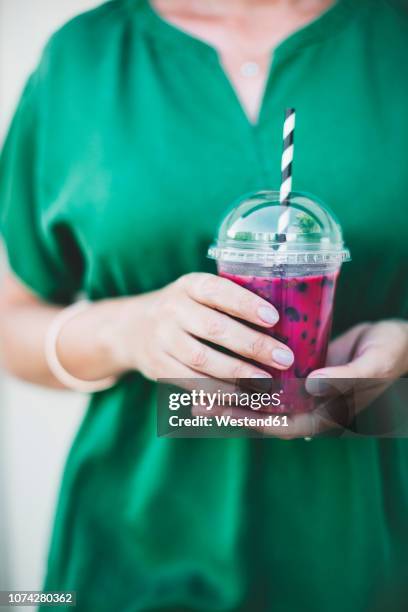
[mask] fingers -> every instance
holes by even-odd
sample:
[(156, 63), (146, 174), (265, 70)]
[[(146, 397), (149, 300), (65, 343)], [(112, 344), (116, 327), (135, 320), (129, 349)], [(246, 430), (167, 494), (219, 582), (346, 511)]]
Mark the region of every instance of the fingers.
[(212, 391), (216, 392), (221, 391), (225, 393), (236, 393), (236, 388), (233, 384), (219, 380), (214, 379), (211, 377), (198, 372), (187, 366), (169, 354), (166, 354), (161, 365), (162, 370), (166, 375), (158, 379), (158, 382), (174, 384), (176, 380), (177, 385), (189, 391), (196, 391), (198, 387), (197, 382), (197, 378), (204, 382), (199, 385), (208, 392)]
[(306, 382), (306, 388), (309, 392), (312, 388), (314, 383), (314, 379), (339, 379), (344, 381), (344, 385), (347, 386), (347, 379), (352, 383), (354, 379), (381, 379), (390, 377), (384, 362), (384, 355), (380, 346), (373, 346), (367, 348), (359, 355), (346, 364), (337, 366), (323, 368), (315, 371), (310, 374)]
[(255, 330), (219, 312), (190, 300), (190, 303), (180, 304), (180, 324), (184, 329), (195, 337), (209, 341), (253, 361), (284, 371), (294, 363), (294, 356), (291, 350), (284, 344), (264, 333)]
[[(312, 372), (306, 381), (306, 391), (315, 396), (329, 396), (342, 395), (350, 412), (355, 415), (372, 403), (377, 397), (381, 395), (393, 379), (398, 377), (395, 371), (396, 358), (392, 353), (393, 349), (389, 347), (389, 329), (386, 334), (384, 328), (378, 325), (362, 324), (354, 328), (336, 340), (332, 347), (330, 363), (340, 365), (334, 365)], [(341, 357), (342, 353), (347, 360), (351, 354), (351, 360), (347, 363), (341, 365)]]
[(172, 333), (168, 335), (168, 345), (166, 349), (170, 355), (184, 363), (187, 367), (211, 377), (222, 379), (230, 379), (271, 378), (271, 375), (265, 371), (251, 364), (222, 353), (204, 344), (184, 331), (179, 329), (174, 329)]
[[(158, 381), (162, 382), (174, 380), (176, 379), (180, 381), (186, 379), (188, 389), (193, 391), (197, 386), (196, 378), (208, 379), (209, 377), (203, 374), (201, 374), (179, 361), (169, 354), (165, 354), (160, 363), (160, 370), (165, 374), (157, 379)], [(191, 386), (188, 382), (188, 379), (191, 379)]]
[(263, 327), (270, 327), (276, 324), (279, 319), (279, 314), (275, 307), (268, 302), (247, 289), (227, 279), (210, 274), (196, 273), (184, 276), (181, 280), (184, 285), (188, 295), (195, 301), (233, 316)]
[(290, 440), (290, 439), (307, 438), (312, 439), (320, 435), (340, 427), (338, 425), (331, 417), (327, 418), (325, 416), (314, 411), (310, 412), (297, 414), (289, 418), (289, 425), (285, 435), (285, 439)]
[(357, 343), (366, 330), (370, 327), (370, 323), (363, 323), (355, 326), (331, 342), (329, 346), (327, 361), (327, 366), (339, 366), (348, 363), (352, 359)]
[[(330, 429), (332, 429), (337, 426), (332, 420), (312, 411), (313, 412), (303, 413), (292, 415), (276, 415), (271, 413), (271, 416), (279, 416), (279, 419), (273, 419), (273, 425), (267, 425), (261, 424), (249, 425), (247, 428), (266, 436), (279, 438), (285, 440), (290, 440), (300, 438), (312, 438)], [(191, 413), (195, 416), (205, 414), (212, 417), (217, 416), (229, 416), (233, 418), (242, 419), (246, 417), (250, 419), (258, 419), (262, 416), (262, 420), (269, 416), (267, 412), (261, 412), (232, 407), (227, 408), (216, 406), (209, 411), (199, 407), (194, 407)]]
[[(288, 417), (288, 427), (282, 428), (283, 431), (280, 437), (287, 440), (302, 438), (313, 438), (333, 428), (335, 425), (331, 419), (327, 419), (323, 416), (315, 411), (300, 413)], [(264, 435), (274, 435), (274, 427), (268, 427), (263, 430)]]
[(391, 377), (386, 362), (393, 362), (392, 358), (384, 350), (384, 338), (369, 324), (364, 323), (353, 328), (331, 343), (329, 350), (328, 361), (329, 367), (322, 368), (311, 373), (306, 382), (306, 390), (310, 393), (316, 395), (324, 395), (334, 389), (344, 392), (355, 385), (355, 379), (377, 379)]
[(356, 392), (360, 392), (364, 389), (369, 389), (373, 387), (378, 387), (380, 381), (371, 374), (369, 379), (365, 379), (362, 373), (364, 371), (362, 366), (353, 361), (343, 366), (325, 368), (311, 373), (305, 382), (306, 391), (312, 395), (318, 397), (339, 395), (348, 393), (352, 391)]
[(236, 390), (234, 385), (220, 381), (212, 380), (211, 377), (207, 376), (192, 369), (179, 361), (170, 355), (166, 355), (162, 364), (162, 370), (166, 373), (165, 377), (157, 379), (160, 382), (168, 382), (174, 384), (175, 380), (183, 388), (189, 391), (193, 391), (197, 390), (197, 379), (205, 381), (201, 385), (211, 388), (211, 384), (218, 390), (221, 384), (222, 391), (227, 392), (231, 392)]

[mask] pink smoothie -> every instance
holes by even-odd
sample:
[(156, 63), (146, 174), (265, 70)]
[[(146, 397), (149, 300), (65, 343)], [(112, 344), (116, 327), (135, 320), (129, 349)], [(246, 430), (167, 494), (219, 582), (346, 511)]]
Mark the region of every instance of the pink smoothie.
[[(291, 382), (295, 378), (306, 378), (310, 372), (325, 365), (328, 344), (331, 328), (334, 296), (339, 271), (307, 276), (283, 277), (264, 277), (235, 275), (220, 270), (220, 275), (233, 281), (259, 295), (275, 306), (280, 314), (280, 320), (270, 331), (270, 335), (280, 340), (291, 348), (295, 356), (294, 364), (287, 370), (282, 372), (271, 367), (267, 369), (281, 382), (285, 391), (285, 381), (289, 393), (289, 386), (292, 391), (296, 385)], [(311, 410), (311, 403), (307, 399), (299, 400), (299, 387), (296, 392), (299, 401), (290, 400), (289, 411)]]

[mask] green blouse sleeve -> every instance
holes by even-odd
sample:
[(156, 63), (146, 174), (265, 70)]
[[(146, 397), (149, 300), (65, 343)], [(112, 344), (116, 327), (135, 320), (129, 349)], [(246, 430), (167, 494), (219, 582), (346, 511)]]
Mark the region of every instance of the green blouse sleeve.
[(29, 79), (24, 90), (9, 130), (0, 159), (0, 228), (2, 237), (5, 244), (10, 268), (23, 283), (42, 299), (57, 303), (68, 303), (80, 288), (81, 271), (78, 266), (75, 258), (68, 257), (69, 249), (66, 228), (52, 226), (48, 221), (50, 216), (48, 210), (51, 204), (44, 195), (43, 180), (44, 170), (41, 166), (41, 132), (42, 128), (40, 116), (39, 76), (37, 71)]

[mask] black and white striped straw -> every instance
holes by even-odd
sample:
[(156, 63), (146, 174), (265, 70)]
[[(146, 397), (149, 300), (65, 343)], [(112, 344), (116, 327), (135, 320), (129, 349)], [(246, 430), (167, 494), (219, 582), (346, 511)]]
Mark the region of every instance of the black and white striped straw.
[(295, 109), (291, 108), (285, 110), (285, 118), (283, 130), (283, 149), (281, 167), (281, 177), (280, 200), (280, 204), (288, 205), (292, 188), (292, 170), (294, 147), (295, 112)]

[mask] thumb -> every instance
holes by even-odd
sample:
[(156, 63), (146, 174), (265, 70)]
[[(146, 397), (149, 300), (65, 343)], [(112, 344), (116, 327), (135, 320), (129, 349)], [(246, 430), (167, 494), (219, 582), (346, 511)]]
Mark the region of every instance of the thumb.
[(343, 365), (322, 368), (311, 373), (306, 381), (306, 390), (313, 395), (326, 395), (337, 391), (343, 393), (347, 391), (355, 386), (355, 379), (370, 379), (381, 378), (381, 373), (384, 372), (384, 357), (383, 352), (380, 346), (375, 344), (366, 345), (365, 349), (348, 363)]

